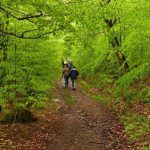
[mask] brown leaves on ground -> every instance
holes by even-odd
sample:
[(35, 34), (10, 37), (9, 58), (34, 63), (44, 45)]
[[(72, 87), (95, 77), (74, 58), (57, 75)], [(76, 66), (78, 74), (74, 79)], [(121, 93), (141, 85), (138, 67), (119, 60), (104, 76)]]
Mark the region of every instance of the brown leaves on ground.
[(147, 104), (143, 102), (137, 102), (136, 104), (135, 102), (131, 109), (131, 111), (135, 112), (141, 115), (146, 116), (150, 114), (150, 111), (149, 104)]
[[(44, 111), (35, 111), (34, 113), (38, 118), (38, 122), (20, 124), (20, 123), (10, 125), (6, 124), (0, 124), (0, 149), (5, 150), (11, 149), (16, 150), (135, 150), (134, 144), (129, 142), (125, 133), (123, 125), (119, 121), (116, 114), (112, 113), (107, 107), (102, 106), (98, 103), (89, 99), (88, 97), (79, 90), (73, 92), (70, 87), (68, 88), (57, 88), (54, 94), (54, 98), (60, 100), (56, 103), (60, 104), (57, 111), (53, 112), (49, 109), (47, 109)], [(76, 102), (72, 105), (67, 105), (66, 100), (68, 93)]]
[(26, 150), (24, 149), (33, 150), (46, 150), (47, 148), (47, 143), (48, 145), (50, 144), (52, 139), (54, 139), (56, 134), (58, 134), (59, 130), (55, 124), (56, 116), (55, 114), (47, 113), (49, 114), (39, 115), (38, 114), (38, 119), (40, 119), (36, 122), (28, 123), (22, 123), (24, 124), (19, 123), (11, 124), (0, 124), (0, 149), (5, 150), (11, 149), (18, 150)]

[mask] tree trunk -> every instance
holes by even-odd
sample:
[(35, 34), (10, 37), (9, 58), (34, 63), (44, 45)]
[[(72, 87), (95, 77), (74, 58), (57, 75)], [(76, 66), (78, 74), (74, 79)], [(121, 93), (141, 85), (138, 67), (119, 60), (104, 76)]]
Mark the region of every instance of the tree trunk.
[[(123, 69), (126, 70), (130, 67), (129, 66), (126, 60), (126, 58), (124, 54), (122, 52), (118, 51), (116, 52), (116, 56), (121, 67), (122, 65), (123, 67)], [(119, 37), (114, 37), (111, 42), (112, 46), (114, 49), (121, 46), (121, 36)], [(107, 24), (109, 28), (111, 28), (115, 25), (116, 21), (116, 18), (115, 20), (111, 20), (105, 19), (105, 23)]]

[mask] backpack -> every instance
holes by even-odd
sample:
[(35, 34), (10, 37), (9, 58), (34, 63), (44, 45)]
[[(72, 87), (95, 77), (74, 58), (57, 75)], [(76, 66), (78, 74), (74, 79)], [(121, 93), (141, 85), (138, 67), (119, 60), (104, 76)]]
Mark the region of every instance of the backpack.
[(65, 68), (63, 68), (63, 74), (67, 76), (69, 76), (70, 72), (69, 68), (67, 67)]
[(73, 69), (72, 71), (71, 69), (70, 76), (72, 79), (77, 79), (77, 77), (79, 74), (79, 73), (76, 69)]

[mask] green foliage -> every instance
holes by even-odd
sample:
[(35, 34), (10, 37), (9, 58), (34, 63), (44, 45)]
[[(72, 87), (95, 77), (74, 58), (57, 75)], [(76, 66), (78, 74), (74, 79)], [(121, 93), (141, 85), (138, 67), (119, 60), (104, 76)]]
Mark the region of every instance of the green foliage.
[(5, 101), (6, 100), (2, 99), (2, 93), (0, 93), (0, 106), (1, 106), (5, 105)]
[(150, 103), (150, 87), (148, 87), (143, 89), (142, 89), (140, 93), (140, 97), (142, 98), (144, 102), (149, 103)]
[(114, 91), (113, 92), (113, 96), (115, 100), (116, 101), (120, 101), (122, 97), (121, 96), (121, 88), (120, 87), (116, 87)]
[[(115, 100), (118, 101), (124, 98), (129, 104), (136, 100), (135, 91), (129, 88), (134, 82), (144, 77), (145, 75), (150, 73), (150, 49), (149, 51), (150, 43), (150, 26), (150, 3), (146, 0), (140, 0), (136, 1), (130, 0), (122, 0), (100, 1), (96, 0), (82, 1), (76, 0), (72, 1), (52, 0), (53, 1), (45, 0), (35, 0), (27, 2), (26, 0), (18, 0), (14, 1), (6, 0), (1, 0), (0, 5), (1, 12), (0, 13), (0, 50), (0, 105), (4, 105), (11, 102), (15, 104), (22, 103), (29, 108), (33, 106), (40, 108), (44, 108), (45, 103), (43, 99), (46, 97), (46, 90), (53, 88), (54, 80), (61, 76), (61, 58), (66, 57), (70, 57), (78, 69), (82, 77), (92, 80), (93, 84), (89, 86), (83, 83), (84, 88), (88, 91), (92, 85), (96, 85), (96, 88), (100, 89), (104, 88), (107, 84), (113, 84), (115, 81), (114, 94)], [(139, 95), (145, 102), (149, 102), (149, 88), (143, 87)], [(99, 96), (93, 96), (93, 98), (103, 102), (103, 97)]]
[[(51, 51), (49, 47), (50, 42), (49, 41), (45, 41), (37, 43), (30, 41), (21, 41), (20, 39), (21, 44), (19, 44), (15, 54), (13, 50), (9, 50), (7, 54), (9, 58), (8, 62), (4, 62), (8, 65), (6, 65), (9, 74), (5, 75), (3, 79), (3, 87), (2, 85), (0, 89), (1, 91), (1, 99), (2, 99), (7, 102), (12, 101), (15, 103), (22, 102), (26, 105), (29, 105), (29, 103), (33, 105), (36, 101), (37, 100), (41, 101), (41, 97), (45, 97), (46, 91), (50, 88), (51, 88), (53, 84), (52, 81), (56, 79), (59, 74), (55, 72), (59, 72), (58, 68), (59, 68), (60, 59), (54, 58), (56, 57), (58, 52), (54, 50), (55, 46), (51, 47)], [(44, 48), (42, 44), (43, 43), (45, 44)]]
[(101, 103), (101, 104), (105, 104), (105, 100), (103, 96), (101, 95), (91, 94), (91, 96), (90, 96), (92, 99), (97, 101)]
[(100, 73), (96, 73), (92, 76), (88, 77), (88, 79), (92, 80), (92, 83), (91, 84), (100, 89), (105, 87), (107, 85), (113, 83), (113, 81), (114, 81), (112, 76), (108, 74)]
[(87, 93), (89, 93), (89, 91), (92, 86), (85, 81), (84, 80), (80, 80), (82, 81), (79, 81), (79, 85), (81, 89), (82, 89)]
[(46, 106), (45, 102), (40, 101), (38, 102), (37, 102), (32, 106), (38, 109), (45, 109), (46, 107)]
[[(23, 122), (31, 120), (33, 116), (29, 108), (45, 109), (45, 107), (57, 109), (57, 104), (51, 101), (47, 105), (46, 96), (51, 97), (52, 92), (46, 93), (55, 86), (54, 81), (61, 76), (61, 58), (71, 58), (73, 62), (83, 78), (91, 81), (90, 85), (83, 81), (81, 81), (80, 85), (92, 99), (105, 104), (109, 101), (116, 101), (112, 104), (118, 104), (122, 99), (125, 104), (125, 107), (130, 106), (133, 102), (141, 100), (148, 104), (150, 100), (150, 91), (148, 82), (141, 86), (140, 84), (143, 77), (150, 74), (150, 15), (150, 2), (147, 0), (89, 0), (85, 1), (77, 0), (72, 1), (70, 0), (33, 0), (29, 1), (25, 0), (17, 0), (13, 1), (7, 0), (1, 0), (0, 3), (0, 105), (5, 113), (3, 120), (5, 122)], [(133, 139), (137, 139), (147, 134), (149, 127), (147, 118), (138, 115), (128, 114), (122, 117), (126, 130)], [(72, 96), (68, 95), (66, 101), (69, 106), (76, 102)], [(93, 85), (103, 93), (89, 93)], [(111, 97), (112, 91), (109, 91), (109, 86), (114, 84), (113, 95), (114, 99)], [(140, 88), (132, 88), (135, 82), (139, 83)], [(9, 104), (16, 105), (10, 110), (6, 110)], [(106, 94), (104, 99), (103, 92)]]
[[(62, 27), (61, 22), (64, 17), (60, 17), (60, 10), (56, 5), (62, 4), (57, 1), (53, 1), (54, 3), (47, 1), (43, 2), (39, 0), (40, 1), (34, 1), (28, 2), (19, 0), (14, 2), (10, 2), (9, 0), (3, 0), (0, 2), (1, 6), (1, 10), (0, 14), (2, 23), (0, 27), (0, 35), (2, 35), (0, 39), (0, 46), (1, 50), (0, 55), (0, 91), (2, 94), (0, 97), (2, 102), (1, 104), (12, 102), (16, 104), (20, 102), (29, 107), (38, 101), (42, 101), (45, 96), (47, 90), (53, 86), (53, 81), (59, 76), (60, 72), (60, 60), (62, 56), (62, 51), (65, 47), (61, 39), (56, 38), (52, 35), (57, 29)], [(51, 13), (51, 17), (47, 14)], [(61, 9), (64, 9), (62, 5)], [(55, 13), (50, 12), (55, 12)]]
[(144, 148), (144, 150), (150, 150), (150, 147), (146, 147), (148, 148)]
[[(103, 95), (100, 95), (100, 93), (93, 93), (95, 92), (91, 93), (90, 91), (92, 86), (93, 87), (94, 86), (93, 83), (88, 84), (90, 83), (87, 84), (84, 80), (83, 82), (83, 80), (79, 83), (81, 88), (85, 91), (86, 91), (87, 94), (88, 92), (88, 96), (92, 99), (102, 104), (106, 104), (105, 101), (105, 99)], [(94, 81), (95, 87), (99, 86), (99, 83), (98, 85), (96, 84), (95, 83)]]
[(128, 88), (122, 88), (119, 87), (115, 88), (113, 92), (113, 96), (116, 102), (117, 101), (121, 101), (119, 100), (124, 99), (127, 104), (130, 105), (137, 100), (138, 100), (139, 96), (140, 95), (136, 93), (138, 92), (134, 89)]
[(149, 63), (144, 63), (146, 64), (141, 65), (136, 68), (133, 69), (127, 73), (122, 76), (116, 83), (118, 85), (122, 87), (129, 87), (134, 81), (139, 79), (141, 78), (146, 74), (150, 72), (150, 70)]
[(125, 91), (125, 99), (127, 104), (131, 104), (132, 103), (136, 100), (137, 100), (137, 94), (136, 90), (132, 89)]
[(138, 139), (142, 136), (144, 136), (148, 134), (150, 128), (149, 127), (149, 122), (147, 118), (139, 115), (132, 114), (128, 114), (124, 116), (121, 117), (123, 118), (121, 118), (125, 126), (125, 129), (127, 133), (129, 133), (131, 139)]
[(73, 105), (75, 103), (75, 99), (70, 95), (67, 95), (66, 101), (68, 105)]

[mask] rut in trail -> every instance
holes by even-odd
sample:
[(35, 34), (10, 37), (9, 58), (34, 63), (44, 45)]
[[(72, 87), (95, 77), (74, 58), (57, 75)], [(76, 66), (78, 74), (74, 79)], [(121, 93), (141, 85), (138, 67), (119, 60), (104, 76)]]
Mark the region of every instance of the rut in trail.
[[(72, 91), (71, 88), (62, 88), (59, 86), (56, 90), (54, 94), (56, 99), (60, 100), (59, 101), (60, 106), (59, 111), (57, 118), (54, 123), (57, 130), (55, 134), (55, 138), (51, 139), (51, 143), (49, 144), (48, 149), (53, 150), (129, 150), (134, 148), (131, 148), (129, 143), (123, 130), (123, 127), (116, 117), (116, 115), (109, 111), (109, 109), (92, 100), (91, 100), (83, 93), (80, 90)], [(72, 97), (75, 101), (73, 105), (68, 105), (66, 101), (68, 95)]]

